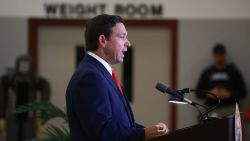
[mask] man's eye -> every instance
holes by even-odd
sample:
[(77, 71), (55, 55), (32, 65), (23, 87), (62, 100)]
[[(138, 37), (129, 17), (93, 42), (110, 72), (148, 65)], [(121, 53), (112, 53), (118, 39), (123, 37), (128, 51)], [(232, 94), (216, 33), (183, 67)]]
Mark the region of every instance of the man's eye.
[(120, 36), (121, 39), (124, 39), (126, 37), (124, 36)]

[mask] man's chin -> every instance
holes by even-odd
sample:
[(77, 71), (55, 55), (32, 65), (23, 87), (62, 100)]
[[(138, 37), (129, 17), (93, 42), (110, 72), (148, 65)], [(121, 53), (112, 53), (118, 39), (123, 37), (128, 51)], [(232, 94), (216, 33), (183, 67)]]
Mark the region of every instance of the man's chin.
[(123, 63), (124, 60), (122, 59), (123, 60), (119, 60), (118, 63)]
[(118, 60), (117, 59), (117, 63), (123, 63), (124, 59), (123, 58)]
[(110, 64), (116, 65), (115, 64), (123, 63), (124, 60), (122, 59), (118, 59), (120, 60), (117, 60)]

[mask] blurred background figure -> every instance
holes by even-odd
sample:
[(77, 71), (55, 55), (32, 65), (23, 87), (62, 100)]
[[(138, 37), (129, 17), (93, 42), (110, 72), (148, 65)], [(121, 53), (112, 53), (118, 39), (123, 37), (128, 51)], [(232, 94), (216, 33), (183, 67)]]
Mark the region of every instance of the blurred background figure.
[(43, 78), (38, 75), (32, 71), (32, 60), (30, 56), (26, 55), (20, 55), (16, 60), (15, 69), (8, 69), (5, 75), (0, 78), (0, 131), (6, 131), (6, 141), (19, 141), (27, 139), (31, 139), (36, 137), (38, 127), (37, 122), (36, 113), (32, 113), (34, 112), (19, 114), (15, 114), (15, 110), (18, 105), (22, 105), (31, 102), (42, 100), (48, 101), (50, 96), (50, 90), (49, 83)]
[[(246, 89), (244, 81), (239, 71), (236, 67), (235, 65), (228, 63), (228, 62), (226, 58), (226, 49), (224, 45), (222, 44), (218, 44), (214, 46), (213, 51), (213, 57), (214, 63), (210, 66), (204, 70), (200, 77), (197, 87), (197, 89), (207, 90), (217, 95), (217, 96), (221, 101), (221, 103), (219, 107), (213, 114), (213, 116), (223, 117), (224, 116), (235, 113), (234, 112), (235, 106), (235, 102), (245, 97), (247, 92), (246, 93)], [(206, 96), (203, 94), (197, 93), (197, 97), (205, 99), (207, 105), (212, 106), (216, 104), (214, 99), (215, 98), (210, 96)]]

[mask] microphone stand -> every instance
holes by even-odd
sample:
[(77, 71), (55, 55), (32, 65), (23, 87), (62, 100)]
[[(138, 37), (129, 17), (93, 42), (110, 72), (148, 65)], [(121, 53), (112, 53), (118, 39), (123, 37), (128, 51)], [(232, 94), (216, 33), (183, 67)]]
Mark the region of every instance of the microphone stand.
[[(183, 95), (184, 98), (185, 93), (195, 92), (199, 92), (208, 94), (213, 96), (213, 98), (214, 96), (217, 102), (216, 105), (209, 109), (210, 108), (206, 106), (192, 101), (192, 103), (187, 103), (193, 106), (197, 109), (200, 114), (200, 116), (199, 120), (203, 122), (214, 120), (219, 119), (215, 117), (210, 117), (209, 114), (211, 112), (217, 108), (220, 104), (220, 99), (213, 93), (209, 91), (197, 89), (193, 89), (185, 88), (181, 90), (179, 90), (176, 92)], [(198, 107), (201, 107), (205, 109), (205, 112), (201, 112), (201, 109)]]
[(206, 110), (205, 112), (201, 114), (200, 119), (200, 121), (204, 121), (203, 122), (219, 119), (216, 117), (211, 117), (210, 118), (209, 113), (215, 110), (220, 104), (220, 99), (213, 93), (209, 91), (197, 89), (191, 89), (190, 92), (199, 92), (208, 94), (214, 97), (215, 97), (216, 101), (217, 101), (216, 105), (215, 105), (211, 108)]
[[(219, 105), (220, 103), (220, 99), (213, 93), (209, 91), (197, 89), (193, 89), (185, 88), (184, 89), (175, 91), (173, 90), (167, 85), (162, 82), (159, 81), (156, 85), (156, 89), (162, 92), (163, 93), (167, 93), (173, 96), (174, 97), (174, 101), (172, 98), (168, 100), (168, 102), (180, 104), (189, 104), (193, 106), (198, 110), (201, 115), (200, 116), (200, 121), (208, 121), (216, 119), (218, 119), (219, 118), (211, 117), (210, 118), (209, 113), (216, 109)], [(196, 102), (194, 102), (184, 97), (185, 93), (189, 93), (192, 92), (198, 92), (205, 93), (211, 95), (215, 98), (217, 102), (216, 105), (209, 109), (207, 106), (200, 104)], [(201, 107), (205, 109), (205, 112), (202, 113), (200, 108), (198, 107)]]

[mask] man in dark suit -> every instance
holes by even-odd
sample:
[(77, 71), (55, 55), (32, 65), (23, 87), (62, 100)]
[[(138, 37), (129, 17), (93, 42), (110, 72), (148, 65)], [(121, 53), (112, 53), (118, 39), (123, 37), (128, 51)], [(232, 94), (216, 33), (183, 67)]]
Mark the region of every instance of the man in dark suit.
[(86, 25), (85, 38), (87, 54), (81, 62), (72, 77), (69, 83), (66, 94), (66, 99), (68, 120), (69, 124), (71, 141), (140, 141), (149, 140), (167, 133), (168, 129), (164, 123), (160, 123), (146, 128), (140, 125), (135, 122), (133, 114), (126, 96), (122, 90), (117, 77), (112, 70), (112, 65), (123, 62), (124, 54), (131, 45), (127, 37), (127, 32), (122, 19), (120, 16), (103, 14), (95, 17), (89, 21)]

